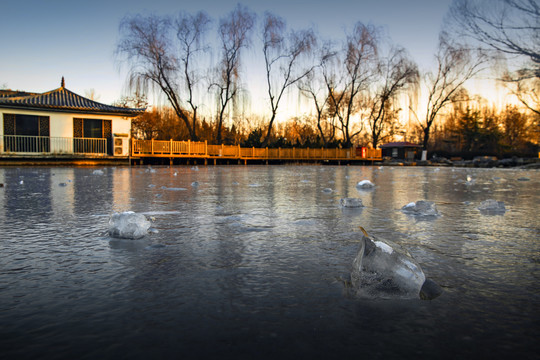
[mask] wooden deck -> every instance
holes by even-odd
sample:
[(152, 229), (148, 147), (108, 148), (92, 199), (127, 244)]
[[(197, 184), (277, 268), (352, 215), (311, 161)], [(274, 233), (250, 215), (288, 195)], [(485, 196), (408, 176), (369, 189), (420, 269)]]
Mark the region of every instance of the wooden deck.
[(382, 149), (359, 148), (353, 149), (301, 148), (246, 148), (238, 146), (222, 145), (209, 145), (205, 142), (178, 141), (140, 140), (133, 139), (131, 155), (134, 158), (166, 158), (173, 159), (177, 158), (214, 160), (214, 164), (218, 160), (236, 160), (245, 162), (257, 160), (262, 161), (311, 161), (315, 162), (330, 161), (344, 162), (359, 161), (382, 161)]

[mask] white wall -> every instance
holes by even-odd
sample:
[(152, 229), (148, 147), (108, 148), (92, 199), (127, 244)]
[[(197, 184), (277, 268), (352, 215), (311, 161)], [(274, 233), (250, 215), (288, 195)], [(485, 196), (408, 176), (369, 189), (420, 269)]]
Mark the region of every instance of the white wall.
[[(131, 119), (126, 117), (95, 114), (86, 114), (40, 111), (17, 109), (6, 109), (0, 108), (0, 151), (3, 151), (4, 120), (4, 113), (9, 114), (22, 114), (40, 116), (49, 116), (50, 120), (50, 138), (73, 138), (73, 118), (82, 118), (93, 119), (112, 120), (112, 133), (126, 135), (130, 138)], [(51, 141), (51, 152), (59, 151), (68, 152), (72, 151), (72, 141), (58, 141), (60, 142)]]

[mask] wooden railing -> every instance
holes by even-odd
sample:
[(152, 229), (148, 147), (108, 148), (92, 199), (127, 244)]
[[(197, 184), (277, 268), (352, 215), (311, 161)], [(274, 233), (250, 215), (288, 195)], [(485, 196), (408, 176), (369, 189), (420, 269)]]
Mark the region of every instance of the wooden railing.
[(314, 148), (245, 148), (238, 145), (209, 145), (205, 142), (178, 141), (142, 140), (133, 139), (131, 156), (140, 157), (168, 157), (173, 158), (177, 157), (196, 158), (200, 158), (258, 160), (369, 160), (377, 161), (382, 159), (382, 154), (380, 149), (361, 148), (340, 149)]

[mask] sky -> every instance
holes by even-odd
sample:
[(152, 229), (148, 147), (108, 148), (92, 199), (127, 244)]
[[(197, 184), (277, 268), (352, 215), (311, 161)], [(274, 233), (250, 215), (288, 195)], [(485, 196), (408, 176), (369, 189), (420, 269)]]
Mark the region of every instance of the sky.
[[(0, 14), (0, 19), (5, 35), (0, 38), (1, 59), (0, 64), (0, 88), (37, 92), (44, 92), (60, 87), (61, 76), (65, 76), (66, 88), (85, 97), (93, 90), (97, 101), (108, 104), (118, 100), (126, 93), (126, 70), (120, 66), (114, 53), (119, 40), (119, 23), (126, 15), (145, 14), (174, 14), (180, 11), (194, 12), (203, 10), (216, 20), (230, 12), (239, 1), (219, 0), (155, 0), (151, 1), (131, 0), (86, 1), (68, 0), (3, 1)], [(343, 39), (346, 30), (351, 28), (357, 21), (382, 27), (393, 42), (406, 48), (421, 70), (429, 70), (433, 65), (433, 55), (436, 51), (439, 32), (451, 0), (334, 0), (330, 1), (308, 0), (245, 0), (240, 2), (261, 16), (268, 10), (284, 18), (290, 28), (298, 29), (313, 26), (323, 38)], [(265, 86), (257, 83), (262, 79), (250, 79), (246, 82), (253, 88), (260, 88)], [(262, 49), (252, 49), (252, 54), (262, 53)]]

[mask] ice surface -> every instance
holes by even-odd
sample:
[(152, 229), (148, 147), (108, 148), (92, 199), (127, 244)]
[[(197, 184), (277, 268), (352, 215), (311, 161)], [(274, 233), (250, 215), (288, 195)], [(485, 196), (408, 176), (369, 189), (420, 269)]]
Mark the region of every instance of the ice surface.
[(372, 240), (370, 237), (362, 236), (362, 244), (358, 253), (353, 262), (353, 270), (351, 274), (351, 280), (357, 294), (362, 297), (379, 298), (418, 298), (420, 295), (420, 291), (426, 279), (424, 274), (419, 264), (413, 259), (409, 253), (398, 245), (386, 240)]
[(151, 224), (144, 215), (135, 213), (131, 211), (119, 213), (114, 213), (109, 220), (109, 234), (111, 237), (127, 239), (138, 239), (143, 237), (147, 234)]
[(371, 181), (367, 180), (363, 180), (359, 182), (358, 182), (356, 186), (357, 188), (364, 189), (370, 189), (374, 187), (374, 185)]
[(495, 200), (493, 199), (488, 199), (480, 203), (478, 208), (481, 212), (488, 213), (504, 213), (506, 210), (504, 203), (505, 202)]
[(402, 211), (409, 214), (421, 216), (435, 216), (439, 215), (436, 205), (432, 202), (422, 200), (418, 200), (420, 201), (410, 203), (402, 207)]
[(362, 200), (358, 198), (343, 198), (341, 199), (340, 200), (340, 205), (343, 207), (350, 208), (354, 208), (363, 207)]
[(93, 175), (104, 175), (104, 172), (101, 170), (94, 170), (93, 173)]

